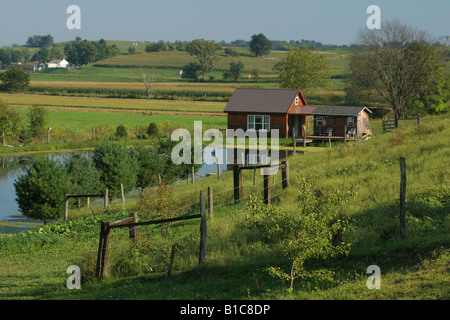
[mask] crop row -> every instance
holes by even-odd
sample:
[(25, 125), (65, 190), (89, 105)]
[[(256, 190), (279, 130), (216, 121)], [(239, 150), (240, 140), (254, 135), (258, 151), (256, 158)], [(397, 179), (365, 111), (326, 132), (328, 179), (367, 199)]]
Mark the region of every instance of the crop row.
[[(110, 88), (103, 88), (67, 87), (45, 86), (33, 86), (29, 88), (30, 92), (43, 94), (56, 95), (94, 96), (99, 96), (113, 98), (141, 99), (148, 98), (147, 90), (143, 89)], [(231, 96), (233, 92), (213, 91), (176, 90), (152, 90), (152, 97), (158, 99), (188, 99), (214, 101), (227, 101)]]

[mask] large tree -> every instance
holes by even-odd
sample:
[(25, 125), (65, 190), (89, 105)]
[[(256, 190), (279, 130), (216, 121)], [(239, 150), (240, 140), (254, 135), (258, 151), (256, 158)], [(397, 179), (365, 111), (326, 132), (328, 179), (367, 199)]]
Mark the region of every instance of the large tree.
[(217, 44), (212, 40), (199, 39), (195, 39), (186, 45), (185, 50), (191, 55), (196, 57), (198, 62), (200, 66), (203, 80), (204, 80), (207, 73), (213, 69), (214, 62), (218, 59), (216, 52), (222, 48), (222, 45)]
[(25, 91), (28, 87), (30, 82), (30, 78), (29, 74), (22, 70), (10, 68), (0, 75), (0, 91), (17, 92), (21, 91)]
[(295, 48), (290, 46), (286, 57), (281, 62), (277, 64), (275, 68), (280, 74), (279, 81), (280, 87), (285, 88), (298, 88), (307, 91), (322, 87), (327, 87), (330, 82), (330, 68), (323, 56), (306, 48)]
[(261, 33), (257, 35), (255, 33), (251, 38), (251, 40), (249, 44), (250, 48), (250, 51), (258, 57), (261, 56), (267, 55), (270, 51), (273, 45), (273, 43), (263, 34)]
[(432, 84), (445, 87), (445, 77), (436, 51), (431, 44), (432, 42), (426, 33), (396, 21), (386, 21), (380, 30), (364, 30), (359, 33), (359, 41), (362, 46), (363, 50), (354, 56), (350, 65), (352, 74), (349, 80), (350, 86), (347, 91), (352, 99), (352, 94), (366, 92), (363, 96), (376, 95), (382, 99), (394, 113), (396, 119), (415, 101), (422, 95), (429, 97)]

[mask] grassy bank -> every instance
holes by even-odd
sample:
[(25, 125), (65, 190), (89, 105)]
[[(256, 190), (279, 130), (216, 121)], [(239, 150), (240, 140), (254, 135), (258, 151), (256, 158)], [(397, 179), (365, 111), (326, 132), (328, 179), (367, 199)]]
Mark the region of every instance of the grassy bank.
[[(142, 211), (137, 199), (128, 199), (125, 204), (115, 203), (106, 214), (98, 208), (93, 218), (89, 212), (71, 213), (72, 222), (66, 224), (58, 223), (19, 235), (0, 238), (0, 281), (3, 285), (0, 289), (0, 297), (6, 299), (303, 299), (448, 299), (450, 245), (449, 228), (449, 171), (448, 160), (450, 155), (448, 118), (428, 117), (418, 126), (412, 123), (389, 134), (376, 134), (374, 138), (360, 143), (335, 144), (332, 149), (317, 153), (298, 154), (289, 158), (291, 187), (285, 190), (280, 187), (281, 173), (277, 174), (272, 192), (274, 207), (282, 209), (296, 208), (299, 190), (296, 183), (304, 176), (313, 182), (318, 193), (326, 195), (338, 189), (353, 195), (340, 209), (351, 216), (351, 227), (343, 236), (354, 243), (348, 256), (308, 261), (308, 268), (329, 267), (335, 272), (331, 281), (297, 278), (292, 292), (287, 291), (288, 283), (271, 277), (265, 269), (269, 266), (287, 267), (290, 263), (283, 257), (281, 248), (275, 246), (248, 225), (248, 212), (245, 204), (233, 205), (232, 172), (225, 173), (220, 181), (214, 176), (195, 180), (195, 185), (176, 184), (169, 206), (174, 210), (190, 204), (182, 213), (194, 213), (198, 211), (199, 191), (211, 186), (214, 193), (214, 218), (208, 220), (207, 264), (198, 268), (199, 223), (195, 220), (173, 223), (168, 236), (161, 227), (139, 227), (140, 243), (134, 244), (127, 240), (128, 230), (114, 230), (110, 245), (110, 277), (102, 281), (93, 279), (98, 243), (99, 224), (102, 219), (113, 221), (128, 216), (128, 212)], [(399, 235), (398, 205), (400, 176), (399, 157), (405, 157), (407, 164), (407, 239), (401, 239)], [(262, 197), (262, 176), (257, 175), (253, 185), (253, 172), (247, 171), (243, 175), (244, 199), (248, 200), (250, 195)], [(65, 288), (67, 267), (73, 264), (80, 266), (84, 277), (81, 290), (72, 291)], [(382, 281), (380, 290), (369, 290), (366, 286), (367, 275), (366, 270), (369, 265), (379, 265)], [(165, 273), (170, 259), (170, 248), (174, 243), (177, 248), (171, 279), (165, 280)]]

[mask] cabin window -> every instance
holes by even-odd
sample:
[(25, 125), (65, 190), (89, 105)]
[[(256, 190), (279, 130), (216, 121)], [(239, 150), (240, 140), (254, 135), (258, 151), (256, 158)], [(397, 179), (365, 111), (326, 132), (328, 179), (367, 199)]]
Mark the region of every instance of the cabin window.
[(316, 119), (316, 126), (320, 127), (325, 126), (326, 126), (326, 124), (325, 117), (323, 116), (317, 116)]
[(249, 130), (262, 131), (270, 131), (270, 116), (268, 115), (248, 115), (247, 129)]
[(299, 104), (299, 97), (296, 97), (295, 100), (295, 105), (298, 106)]
[(354, 127), (354, 117), (347, 117), (347, 127)]

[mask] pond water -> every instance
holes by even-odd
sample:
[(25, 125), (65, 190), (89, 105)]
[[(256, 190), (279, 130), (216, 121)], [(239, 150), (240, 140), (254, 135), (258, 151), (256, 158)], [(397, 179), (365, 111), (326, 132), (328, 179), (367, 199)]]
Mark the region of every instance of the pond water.
[[(0, 221), (5, 221), (16, 220), (18, 215), (20, 215), (20, 210), (17, 203), (16, 198), (14, 183), (31, 156), (22, 156), (18, 157), (10, 156), (0, 157)], [(205, 148), (203, 163), (197, 174), (196, 179), (203, 177), (209, 174), (217, 174), (217, 164), (216, 159), (213, 154), (214, 149), (209, 148)], [(220, 171), (224, 172), (228, 170), (226, 163), (227, 156), (230, 152), (225, 148), (223, 149), (218, 149), (217, 155), (219, 159), (221, 159)], [(264, 155), (260, 156), (256, 156), (250, 153), (248, 149), (245, 152), (246, 163), (255, 163), (260, 161), (264, 161)], [(71, 153), (52, 153), (50, 156), (61, 159), (63, 159)], [(285, 153), (280, 151), (280, 158), (282, 153)]]

